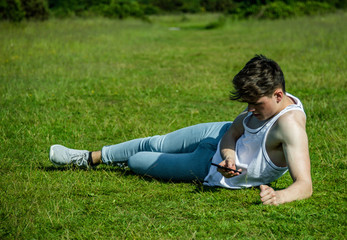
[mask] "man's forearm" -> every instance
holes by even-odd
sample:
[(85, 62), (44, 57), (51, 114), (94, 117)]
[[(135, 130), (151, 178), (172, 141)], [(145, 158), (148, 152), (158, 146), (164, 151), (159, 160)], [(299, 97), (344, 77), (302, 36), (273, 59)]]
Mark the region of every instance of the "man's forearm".
[(247, 111), (244, 111), (236, 117), (232, 124), (230, 128), (225, 134), (222, 139), (220, 145), (220, 151), (222, 159), (225, 160), (229, 159), (235, 162), (235, 155), (236, 143), (239, 138), (243, 133), (244, 132), (243, 121), (247, 114)]
[(297, 200), (305, 199), (311, 197), (313, 192), (312, 187), (312, 182), (310, 181), (301, 180), (301, 181), (298, 180), (291, 185), (287, 188), (282, 190), (276, 191), (277, 194), (279, 198), (279, 204), (282, 204), (287, 202), (291, 202)]
[(235, 150), (236, 142), (235, 138), (231, 133), (227, 133), (223, 138), (220, 144), (220, 152), (222, 159), (223, 160), (227, 160), (229, 159), (235, 162)]

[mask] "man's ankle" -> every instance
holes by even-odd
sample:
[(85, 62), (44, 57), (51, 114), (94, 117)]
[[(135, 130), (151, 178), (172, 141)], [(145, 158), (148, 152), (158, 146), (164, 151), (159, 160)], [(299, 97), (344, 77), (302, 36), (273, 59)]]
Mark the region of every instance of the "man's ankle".
[(89, 152), (89, 154), (88, 161), (89, 165), (93, 167), (98, 165), (102, 163), (101, 158), (101, 152), (99, 151), (97, 152)]

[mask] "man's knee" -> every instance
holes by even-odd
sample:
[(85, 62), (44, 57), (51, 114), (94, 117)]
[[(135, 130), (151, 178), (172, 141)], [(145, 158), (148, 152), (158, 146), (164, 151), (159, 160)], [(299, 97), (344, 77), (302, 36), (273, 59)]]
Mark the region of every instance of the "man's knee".
[(156, 135), (154, 136), (145, 138), (144, 141), (144, 143), (146, 151), (156, 152), (160, 152), (161, 151), (161, 147), (163, 139), (163, 136), (161, 135)]
[(158, 154), (151, 152), (139, 152), (129, 158), (128, 163), (129, 168), (136, 173), (139, 174), (143, 175), (147, 173), (153, 164), (156, 160), (156, 155)]

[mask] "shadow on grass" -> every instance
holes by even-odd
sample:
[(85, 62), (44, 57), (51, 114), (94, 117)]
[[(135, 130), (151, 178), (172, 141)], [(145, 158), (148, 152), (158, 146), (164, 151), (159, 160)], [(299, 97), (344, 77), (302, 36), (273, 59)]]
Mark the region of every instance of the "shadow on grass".
[(38, 166), (37, 169), (43, 171), (48, 172), (63, 171), (76, 171), (76, 172), (80, 171), (101, 172), (107, 172), (111, 173), (112, 172), (121, 174), (121, 176), (126, 176), (124, 177), (131, 176), (137, 177), (140, 179), (138, 180), (143, 180), (149, 182), (158, 181), (156, 182), (169, 183), (188, 183), (196, 185), (197, 183), (190, 181), (180, 181), (166, 180), (158, 178), (153, 177), (148, 175), (140, 175), (135, 173), (125, 166), (124, 167), (114, 166), (99, 166), (95, 168), (92, 169), (82, 168), (72, 165), (64, 166), (57, 166), (51, 165), (53, 166)]
[(124, 167), (114, 166), (99, 166), (95, 168), (91, 169), (84, 168), (80, 168), (76, 166), (72, 165), (64, 166), (57, 166), (51, 165), (53, 166), (38, 166), (37, 169), (43, 171), (47, 172), (66, 171), (87, 171), (94, 172), (94, 171), (98, 172), (119, 173), (121, 177), (122, 176), (126, 177), (131, 176), (139, 178), (139, 182), (143, 180), (149, 182), (154, 182), (154, 181), (162, 183), (185, 183), (193, 185), (196, 189), (192, 192), (195, 193), (206, 191), (220, 191), (215, 189), (218, 189), (216, 188), (206, 186), (204, 186), (202, 182), (198, 180), (189, 181), (185, 181), (169, 180), (157, 178), (147, 175), (140, 175), (135, 173), (125, 166)]
[(97, 171), (116, 172), (124, 172), (128, 171), (129, 172), (128, 168), (120, 167), (97, 167), (89, 169), (85, 168), (78, 167), (73, 165), (61, 166), (53, 166), (55, 165), (47, 166), (42, 166), (42, 165), (37, 167), (38, 170), (47, 171), (45, 172), (62, 171)]
[(59, 171), (64, 171), (71, 170), (71, 167), (64, 167), (48, 166), (38, 166), (37, 169), (40, 170), (48, 172)]
[[(86, 169), (75, 167), (77, 166), (64, 166), (60, 167), (54, 166), (38, 166), (38, 170), (47, 172), (62, 171), (81, 171), (100, 172), (119, 173), (121, 177), (133, 177), (138, 178), (139, 181), (153, 182), (168, 183), (166, 184), (183, 183), (190, 184), (193, 188), (191, 192), (192, 194), (213, 193), (218, 193), (222, 191), (247, 191), (251, 190), (260, 192), (260, 187), (253, 187), (250, 189), (226, 189), (221, 187), (217, 187), (205, 186), (202, 181), (197, 180), (189, 181), (183, 181), (165, 180), (148, 176), (139, 175), (131, 171), (128, 167), (106, 166), (100, 166), (96, 168), (92, 169)], [(276, 187), (277, 183), (276, 182), (269, 184), (267, 184), (275, 190), (281, 190), (285, 187)], [(251, 205), (263, 205), (259, 198), (258, 200), (250, 202)]]
[(193, 182), (192, 185), (196, 188), (190, 193), (199, 194), (205, 192), (219, 192), (223, 189), (216, 187), (212, 187), (203, 185), (200, 181), (199, 183)]
[(226, 18), (225, 16), (221, 16), (215, 21), (213, 21), (204, 25), (196, 25), (184, 26), (176, 29), (179, 30), (210, 30), (224, 27), (224, 26), (226, 22)]

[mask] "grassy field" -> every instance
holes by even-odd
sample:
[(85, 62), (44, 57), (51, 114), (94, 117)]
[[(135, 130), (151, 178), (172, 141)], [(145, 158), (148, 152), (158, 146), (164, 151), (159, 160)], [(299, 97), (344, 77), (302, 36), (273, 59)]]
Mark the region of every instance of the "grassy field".
[[(0, 239), (234, 239), (346, 239), (346, 110), (347, 106), (346, 55), (347, 51), (346, 12), (324, 16), (273, 21), (233, 21), (228, 19), (223, 27), (209, 30), (203, 28), (219, 17), (215, 15), (160, 16), (152, 18), (152, 24), (135, 20), (84, 19), (52, 20), (44, 22), (27, 22), (15, 25), (5, 22), (0, 23), (0, 181)], [(301, 99), (307, 114), (307, 129), (309, 137), (314, 193), (310, 199), (290, 203), (276, 207), (261, 205), (258, 188), (235, 191), (202, 187), (201, 183), (181, 183), (165, 182), (132, 174), (129, 170), (106, 166), (89, 171), (69, 167), (61, 169), (53, 167), (48, 159), (48, 146), (57, 143), (78, 149), (98, 150), (103, 146), (150, 135), (163, 134), (195, 123), (231, 120), (246, 106), (228, 100), (232, 78), (254, 54), (263, 54), (275, 60), (281, 65), (286, 77), (288, 91)], [(276, 189), (286, 188), (291, 182), (291, 177), (287, 174), (272, 185)]]

